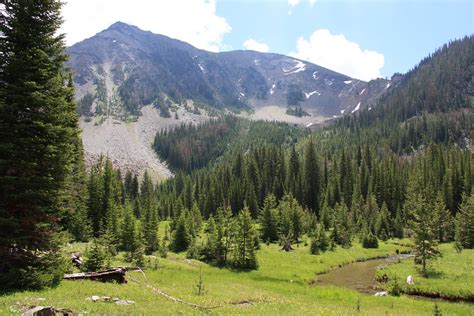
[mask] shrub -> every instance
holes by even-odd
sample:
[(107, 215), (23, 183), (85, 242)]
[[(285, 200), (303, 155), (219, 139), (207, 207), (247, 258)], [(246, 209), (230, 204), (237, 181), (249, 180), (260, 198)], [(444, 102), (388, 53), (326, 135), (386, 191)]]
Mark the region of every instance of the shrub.
[(364, 236), (362, 242), (362, 244), (363, 248), (378, 248), (378, 241), (376, 236), (375, 236), (370, 232)]

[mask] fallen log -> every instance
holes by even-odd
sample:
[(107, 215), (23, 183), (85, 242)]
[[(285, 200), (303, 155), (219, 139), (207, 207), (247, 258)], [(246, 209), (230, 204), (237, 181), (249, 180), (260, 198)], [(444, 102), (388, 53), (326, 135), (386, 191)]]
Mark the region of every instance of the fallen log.
[(69, 316), (74, 315), (73, 311), (72, 311), (68, 309), (60, 308), (56, 308), (52, 306), (35, 306), (21, 314), (21, 316), (54, 316), (58, 315)]
[[(177, 303), (181, 303), (189, 306), (193, 308), (199, 309), (208, 310), (220, 307), (222, 306), (217, 306), (209, 307), (203, 306), (174, 297), (155, 287), (149, 284), (144, 283), (130, 276), (129, 278), (133, 281), (140, 285), (144, 286), (150, 289), (155, 293), (160, 295), (166, 298), (167, 299)], [(143, 271), (141, 271), (146, 279), (147, 281), (146, 276)]]
[(105, 282), (116, 282), (120, 284), (127, 283), (125, 276), (126, 270), (121, 268), (112, 269), (98, 272), (87, 272), (68, 274), (64, 274), (64, 280), (89, 280)]

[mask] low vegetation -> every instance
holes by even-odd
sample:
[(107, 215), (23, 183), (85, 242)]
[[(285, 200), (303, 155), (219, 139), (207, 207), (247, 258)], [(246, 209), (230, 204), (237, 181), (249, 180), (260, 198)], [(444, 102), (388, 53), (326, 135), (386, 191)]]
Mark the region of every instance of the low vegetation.
[[(427, 268), (426, 276), (421, 269), (414, 265), (412, 260), (408, 260), (395, 264), (389, 266), (378, 272), (378, 275), (386, 274), (391, 282), (397, 277), (400, 285), (400, 289), (402, 293), (432, 297), (441, 297), (448, 300), (454, 300), (474, 302), (474, 289), (471, 284), (474, 284), (474, 274), (472, 269), (474, 262), (474, 249), (468, 249), (458, 252), (455, 248), (452, 243), (448, 244), (443, 244), (439, 246), (441, 256), (431, 262)], [(410, 285), (405, 282), (408, 275), (411, 275), (414, 279), (414, 284)]]
[[(168, 253), (166, 258), (147, 256), (145, 260), (146, 266), (145, 274), (138, 272), (127, 272), (129, 282), (123, 285), (86, 281), (65, 281), (57, 288), (35, 292), (27, 291), (0, 297), (0, 314), (16, 314), (32, 305), (50, 305), (69, 308), (76, 312), (96, 314), (141, 314), (145, 315), (182, 313), (187, 314), (204, 314), (208, 313), (261, 315), (270, 313), (283, 314), (326, 314), (331, 315), (354, 314), (358, 305), (361, 313), (367, 315), (394, 314), (417, 315), (432, 315), (434, 303), (404, 296), (398, 297), (376, 297), (363, 295), (351, 290), (329, 286), (319, 286), (313, 282), (317, 275), (337, 266), (346, 264), (352, 261), (393, 254), (397, 249), (401, 251), (408, 249), (398, 245), (406, 241), (392, 240), (380, 243), (379, 249), (364, 249), (357, 243), (349, 249), (338, 247), (333, 251), (328, 251), (315, 256), (309, 253), (309, 246), (304, 244), (310, 239), (305, 236), (292, 252), (282, 252), (278, 244), (262, 245), (257, 254), (260, 269), (251, 271), (239, 272), (223, 269), (194, 260), (186, 259), (184, 254)], [(472, 307), (468, 305), (438, 302), (439, 309), (445, 314), (468, 315), (472, 314)], [(134, 304), (120, 307), (112, 302), (93, 302), (87, 299), (94, 295), (115, 297), (126, 300), (133, 300)], [(169, 300), (144, 285), (150, 285), (174, 297), (209, 308), (209, 310), (196, 308)], [(114, 260), (113, 265), (125, 264), (120, 258), (124, 258), (125, 253), (120, 253)], [(73, 244), (67, 249), (84, 251), (84, 244)], [(160, 228), (162, 238), (165, 231), (166, 223), (161, 223)], [(198, 294), (196, 287), (202, 281), (200, 285), (205, 290)]]

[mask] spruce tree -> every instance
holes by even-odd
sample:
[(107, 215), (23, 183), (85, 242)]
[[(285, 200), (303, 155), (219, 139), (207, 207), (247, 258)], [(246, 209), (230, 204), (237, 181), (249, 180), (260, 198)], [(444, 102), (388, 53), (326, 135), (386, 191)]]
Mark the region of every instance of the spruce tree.
[(278, 214), (276, 208), (276, 199), (274, 195), (270, 194), (265, 198), (263, 206), (260, 212), (259, 220), (260, 224), (261, 236), (262, 240), (266, 242), (273, 242), (278, 240)]
[(234, 252), (234, 266), (244, 269), (257, 269), (257, 261), (255, 251), (255, 241), (256, 237), (255, 231), (253, 225), (252, 218), (249, 210), (246, 206), (240, 213), (237, 219), (236, 230), (236, 234)]
[(188, 223), (184, 211), (178, 219), (176, 224), (172, 242), (172, 250), (175, 252), (180, 252), (184, 251), (188, 249), (192, 242), (192, 237), (189, 231)]
[(455, 241), (458, 247), (461, 248), (474, 249), (474, 193), (469, 197), (465, 197), (463, 202), (456, 216), (456, 222)]
[(319, 252), (324, 252), (328, 249), (329, 245), (329, 240), (326, 235), (326, 234), (322, 225), (318, 225), (314, 234), (314, 236), (311, 240), (310, 251), (311, 254), (315, 255), (321, 253)]
[(53, 285), (61, 281), (63, 272), (56, 235), (61, 217), (64, 213), (61, 208), (68, 195), (67, 178), (71, 173), (79, 136), (78, 119), (73, 97), (74, 91), (67, 83), (69, 75), (64, 63), (67, 57), (64, 52), (64, 35), (56, 35), (62, 23), (60, 1), (30, 1), (12, 0), (2, 2), (3, 8), (0, 14), (0, 49), (2, 61), (0, 65), (0, 255), (0, 289), (17, 288), (36, 288)]
[(421, 193), (413, 192), (409, 193), (405, 206), (405, 211), (410, 217), (409, 225), (412, 232), (415, 245), (415, 250), (416, 256), (421, 262), (423, 275), (427, 276), (426, 268), (428, 260), (439, 255), (439, 252), (437, 248), (436, 237), (436, 224), (434, 218), (430, 212), (430, 203), (427, 202), (425, 197)]
[(314, 141), (311, 139), (306, 145), (305, 149), (304, 164), (304, 182), (305, 205), (311, 210), (319, 217), (319, 206), (320, 184), (320, 169), (317, 157), (316, 156)]
[(133, 215), (133, 211), (132, 211), (130, 202), (127, 201), (124, 214), (121, 232), (120, 245), (122, 250), (126, 252), (128, 261), (132, 260), (135, 243), (136, 227), (135, 219)]

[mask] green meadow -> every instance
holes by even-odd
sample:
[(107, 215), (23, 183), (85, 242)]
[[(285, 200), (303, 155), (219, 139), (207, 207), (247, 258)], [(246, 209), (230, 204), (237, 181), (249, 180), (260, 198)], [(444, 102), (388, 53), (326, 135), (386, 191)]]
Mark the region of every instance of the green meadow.
[[(381, 242), (378, 249), (363, 249), (357, 242), (349, 249), (338, 248), (334, 251), (328, 251), (320, 255), (310, 255), (305, 241), (295, 246), (293, 252), (282, 252), (277, 244), (262, 245), (258, 253), (259, 269), (250, 272), (234, 271), (224, 268), (217, 268), (199, 261), (186, 259), (185, 254), (168, 253), (167, 258), (147, 257), (147, 268), (145, 272), (127, 272), (129, 282), (123, 285), (90, 281), (63, 281), (58, 287), (48, 290), (11, 293), (0, 297), (0, 315), (16, 315), (34, 305), (51, 305), (70, 309), (82, 315), (113, 315), (208, 314), (225, 315), (232, 314), (267, 315), (271, 314), (280, 315), (433, 315), (435, 301), (406, 296), (394, 297), (376, 297), (362, 294), (352, 290), (330, 286), (321, 286), (314, 282), (318, 274), (326, 272), (335, 267), (344, 265), (353, 261), (385, 256), (400, 251), (409, 250), (399, 241)], [(425, 280), (418, 277), (413, 267), (413, 260), (407, 260), (389, 267), (388, 271), (401, 275), (414, 274), (417, 286), (455, 292), (472, 291), (469, 286), (474, 278), (473, 265), (474, 251), (465, 251), (460, 254), (450, 251), (452, 245), (446, 245), (441, 247), (445, 255), (433, 263), (432, 270), (439, 269), (441, 275)], [(436, 301), (443, 315), (473, 315), (474, 305)], [(93, 295), (132, 300), (135, 304), (123, 306), (110, 302), (87, 300)], [(198, 305), (203, 308), (194, 308), (179, 302), (175, 302), (156, 293), (153, 288), (158, 289), (172, 296)], [(202, 271), (204, 290), (202, 295), (196, 294), (200, 271)], [(84, 244), (73, 244), (67, 250), (84, 250)], [(120, 254), (114, 264), (123, 264)]]

